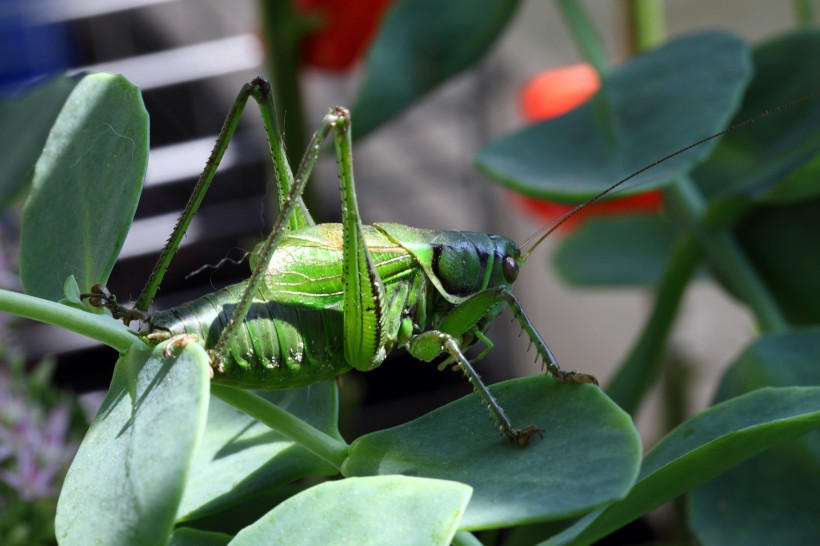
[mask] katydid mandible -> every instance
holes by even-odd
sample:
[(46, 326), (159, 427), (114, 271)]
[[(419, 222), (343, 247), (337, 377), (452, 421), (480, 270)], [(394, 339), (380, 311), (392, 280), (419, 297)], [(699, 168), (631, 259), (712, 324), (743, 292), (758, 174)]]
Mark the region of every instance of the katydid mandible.
[[(242, 88), (231, 109), (204, 170), (134, 309), (123, 308), (105, 288), (97, 285), (88, 297), (95, 305), (108, 307), (116, 318), (129, 322), (140, 318), (149, 325), (148, 337), (155, 340), (183, 334), (199, 338), (209, 352), (215, 382), (252, 389), (292, 389), (335, 377), (354, 368), (365, 372), (378, 366), (393, 349), (404, 346), (413, 357), (428, 362), (443, 354), (448, 357), (442, 366), (452, 363), (460, 368), (484, 402), (500, 432), (513, 443), (526, 444), (543, 430), (532, 424), (516, 429), (463, 353), (480, 340), (487, 348), (474, 360), (479, 360), (493, 347), (484, 332), (504, 308), (509, 308), (536, 350), (548, 373), (559, 381), (598, 384), (594, 377), (579, 372), (564, 372), (510, 290), (527, 256), (512, 240), (482, 233), (424, 230), (396, 224), (363, 225), (359, 214), (353, 178), (349, 111), (341, 107), (331, 109), (312, 138), (295, 176), (288, 164), (278, 129), (270, 86), (259, 77)], [(251, 254), (251, 278), (169, 310), (147, 313), (167, 268), (207, 190), (247, 102), (252, 97), (259, 105), (271, 151), (280, 209), (270, 234)], [(341, 192), (342, 224), (315, 224), (300, 197), (326, 137), (333, 134)]]

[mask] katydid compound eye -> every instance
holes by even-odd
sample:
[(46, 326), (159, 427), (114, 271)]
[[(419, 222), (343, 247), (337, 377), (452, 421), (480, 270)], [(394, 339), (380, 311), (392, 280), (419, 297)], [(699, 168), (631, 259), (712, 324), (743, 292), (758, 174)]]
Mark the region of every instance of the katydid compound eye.
[(519, 268), (518, 264), (515, 259), (510, 256), (505, 256), (502, 263), (502, 270), (504, 277), (508, 282), (513, 283), (516, 279), (519, 272)]

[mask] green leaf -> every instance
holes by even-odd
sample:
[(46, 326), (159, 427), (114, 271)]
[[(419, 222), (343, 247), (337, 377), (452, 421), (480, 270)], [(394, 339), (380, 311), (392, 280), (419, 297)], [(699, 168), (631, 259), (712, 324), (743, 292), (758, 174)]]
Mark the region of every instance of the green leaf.
[[(589, 102), (564, 116), (535, 125), (491, 143), (480, 150), (475, 157), (477, 168), (497, 181), (526, 195), (567, 202), (587, 200), (606, 188), (645, 167), (649, 164), (723, 129), (740, 102), (743, 91), (751, 75), (751, 66), (747, 44), (728, 33), (710, 32), (679, 39), (633, 60), (606, 75), (600, 92)], [(717, 141), (710, 141), (661, 163), (630, 182), (630, 186), (640, 185), (640, 192), (660, 186), (687, 172), (710, 153)]]
[(83, 292), (88, 292), (93, 283), (106, 283), (134, 215), (146, 170), (148, 154), (148, 119), (139, 90), (121, 76), (96, 74), (84, 77), (73, 90), (56, 121), (34, 170), (31, 192), (23, 211), (21, 237), (20, 276), (26, 293), (55, 301), (61, 299), (64, 280), (73, 273)]
[(665, 218), (647, 214), (635, 214), (629, 216), (593, 219), (586, 222), (577, 230), (560, 241), (557, 251), (553, 257), (555, 266), (566, 282), (580, 286), (620, 286), (653, 285), (660, 279), (676, 236), (675, 228)]
[(177, 356), (165, 356), (167, 342), (151, 349), (138, 341), (117, 364), (111, 386), (100, 410), (84, 439), (67, 475), (58, 503), (55, 527), (58, 540), (64, 546), (75, 544), (153, 545), (166, 543), (171, 531), (195, 448), (204, 428), (207, 413), (209, 360), (203, 348), (194, 342), (173, 350)]
[(740, 123), (768, 111), (771, 115), (753, 124), (732, 132), (723, 139), (712, 157), (694, 173), (698, 185), (707, 196), (721, 201), (721, 207), (731, 206), (733, 200), (739, 201), (742, 207), (745, 202), (772, 202), (785, 203), (798, 201), (820, 194), (820, 186), (816, 182), (820, 167), (817, 156), (820, 151), (820, 101), (816, 96), (782, 110), (775, 109), (778, 105), (788, 103), (820, 89), (820, 74), (816, 69), (815, 59), (820, 55), (820, 32), (812, 30), (796, 32), (770, 41), (756, 48), (753, 54), (755, 77), (749, 86), (741, 108), (732, 123)]
[(491, 390), (512, 420), (520, 426), (535, 424), (545, 429), (544, 438), (536, 438), (526, 447), (514, 445), (505, 440), (491, 424), (486, 409), (474, 393), (404, 425), (366, 435), (353, 442), (341, 472), (346, 476), (401, 474), (453, 480), (473, 486), (474, 493), (460, 529), (485, 529), (553, 519), (561, 519), (580, 514), (624, 496), (635, 479), (641, 450), (639, 438), (629, 417), (595, 387), (587, 385), (561, 384), (541, 375), (493, 385)]
[(761, 389), (715, 406), (687, 420), (662, 439), (647, 455), (642, 466), (639, 479), (626, 498), (584, 517), (542, 545), (589, 544), (634, 520), (675, 497), (733, 467), (766, 449), (809, 432), (820, 426), (820, 388), (789, 387)]
[(4, 165), (0, 173), (0, 210), (6, 207), (11, 199), (18, 194), (29, 180), (34, 165), (42, 151), (50, 130), (66, 99), (81, 79), (81, 76), (69, 77), (59, 76), (40, 83), (34, 87), (17, 96), (5, 97), (0, 103), (0, 164)]
[[(191, 471), (180, 508), (178, 520), (190, 520), (248, 500), (265, 491), (271, 490), (306, 476), (335, 475), (338, 470), (246, 414), (216, 398), (211, 398), (208, 419), (203, 438), (195, 454)], [(337, 428), (338, 408), (336, 381), (329, 381), (298, 389), (283, 391), (258, 391), (259, 395), (332, 436), (341, 439)]]
[(226, 546), (231, 541), (233, 537), (226, 534), (200, 530), (183, 527), (175, 529), (168, 546)]
[(398, 0), (387, 12), (366, 58), (365, 75), (353, 112), (353, 136), (359, 138), (370, 132), (403, 110), (420, 97), (447, 79), (468, 68), (483, 56), (510, 20), (518, 4), (518, 0), (451, 0), (444, 2), (433, 0)]
[[(820, 431), (814, 431), (802, 437), (783, 444), (752, 459), (694, 490), (689, 498), (691, 527), (702, 544), (820, 544), (820, 527), (817, 523), (817, 515), (820, 511), (820, 499), (817, 494), (820, 489)], [(721, 383), (716, 400), (721, 401), (764, 386), (820, 385), (820, 330), (766, 336), (759, 339), (733, 364)]]
[(782, 310), (793, 324), (811, 325), (820, 323), (820, 252), (815, 251), (820, 248), (820, 197), (809, 201), (782, 206), (760, 206), (755, 208), (738, 223), (735, 233), (751, 262)]
[(304, 546), (354, 544), (358, 546), (379, 545), (414, 545), (449, 546), (470, 497), (471, 488), (461, 483), (401, 476), (380, 476), (376, 477), (346, 479), (317, 485), (287, 500), (252, 525), (241, 531), (229, 545), (234, 546), (248, 546), (262, 544), (286, 544), (290, 546)]

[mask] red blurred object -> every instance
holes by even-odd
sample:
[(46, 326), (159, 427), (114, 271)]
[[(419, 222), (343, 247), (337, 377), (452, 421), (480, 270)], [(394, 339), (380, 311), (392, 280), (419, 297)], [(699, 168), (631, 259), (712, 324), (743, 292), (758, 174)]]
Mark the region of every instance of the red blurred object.
[[(661, 192), (657, 190), (616, 200), (592, 204), (574, 215), (563, 224), (560, 229), (573, 229), (591, 217), (595, 216), (614, 215), (636, 212), (656, 211), (662, 208), (663, 201)], [(515, 193), (510, 193), (512, 200), (531, 215), (535, 219), (543, 224), (557, 219), (572, 210), (576, 205), (551, 202)]]
[(303, 61), (310, 66), (331, 70), (345, 70), (351, 67), (367, 48), (375, 35), (384, 12), (392, 0), (296, 0), (295, 5), (300, 12), (314, 14), (323, 18), (326, 23), (314, 33), (306, 37), (303, 43)]
[(590, 64), (580, 63), (543, 72), (531, 79), (522, 90), (520, 96), (520, 109), (525, 121), (532, 123), (549, 119), (560, 116), (588, 101), (600, 89), (600, 79), (596, 71)]
[[(586, 63), (580, 63), (543, 72), (531, 79), (523, 88), (519, 97), (519, 104), (522, 116), (530, 124), (560, 116), (588, 101), (600, 89), (600, 78), (592, 66)], [(658, 190), (638, 195), (590, 205), (567, 221), (563, 227), (575, 227), (586, 218), (593, 215), (610, 215), (634, 212), (656, 210), (662, 207), (662, 194)], [(542, 200), (517, 194), (511, 194), (514, 201), (538, 221), (544, 223), (555, 220), (570, 211), (575, 206)]]

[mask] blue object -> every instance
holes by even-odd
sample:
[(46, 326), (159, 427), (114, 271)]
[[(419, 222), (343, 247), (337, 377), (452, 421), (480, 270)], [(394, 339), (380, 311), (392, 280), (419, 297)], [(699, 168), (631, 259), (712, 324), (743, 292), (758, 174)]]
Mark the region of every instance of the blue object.
[(64, 22), (46, 22), (45, 11), (49, 3), (42, 0), (0, 0), (0, 92), (7, 93), (17, 90), (30, 80), (63, 71), (70, 66), (75, 54), (70, 30)]

